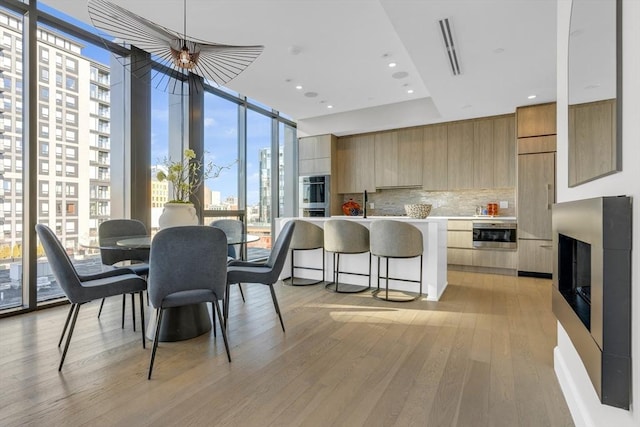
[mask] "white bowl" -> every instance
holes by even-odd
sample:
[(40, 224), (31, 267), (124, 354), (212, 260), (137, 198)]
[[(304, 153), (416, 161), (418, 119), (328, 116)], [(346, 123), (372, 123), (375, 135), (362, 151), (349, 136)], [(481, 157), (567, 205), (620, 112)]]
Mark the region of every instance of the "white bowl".
[(405, 211), (408, 216), (412, 218), (418, 219), (422, 219), (427, 218), (430, 213), (432, 206), (431, 204), (405, 204)]

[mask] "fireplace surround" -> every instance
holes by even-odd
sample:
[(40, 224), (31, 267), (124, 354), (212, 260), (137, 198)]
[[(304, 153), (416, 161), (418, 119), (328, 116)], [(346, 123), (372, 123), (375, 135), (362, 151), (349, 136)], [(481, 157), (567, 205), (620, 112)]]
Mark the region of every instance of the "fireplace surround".
[(592, 383), (602, 403), (628, 410), (630, 401), (631, 371), (631, 223), (632, 201), (630, 197), (620, 196), (588, 199), (556, 204), (552, 213), (553, 249), (553, 281), (552, 302), (553, 312), (567, 332), (585, 367)]

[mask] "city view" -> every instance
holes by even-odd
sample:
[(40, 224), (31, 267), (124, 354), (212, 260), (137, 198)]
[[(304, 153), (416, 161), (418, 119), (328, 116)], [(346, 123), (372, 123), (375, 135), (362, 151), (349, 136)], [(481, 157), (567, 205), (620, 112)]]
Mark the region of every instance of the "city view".
[[(106, 49), (39, 24), (37, 35), (38, 56), (37, 75), (38, 123), (37, 202), (38, 222), (49, 225), (60, 239), (78, 270), (85, 274), (102, 270), (98, 250), (90, 243), (96, 241), (100, 223), (111, 218), (111, 94), (111, 66), (118, 63)], [(206, 93), (204, 127), (205, 161), (227, 166), (217, 178), (205, 182), (203, 208), (209, 211), (245, 211), (249, 232), (264, 236), (252, 246), (265, 249), (270, 248), (272, 210), (271, 153), (272, 119), (252, 110), (247, 111), (246, 183), (244, 207), (240, 199), (238, 133), (238, 105), (212, 93)], [(3, 234), (0, 240), (0, 309), (21, 305), (22, 296), (23, 178), (23, 62), (22, 21), (20, 16), (0, 7), (0, 96), (2, 100), (0, 115), (3, 125), (0, 129), (0, 155), (3, 161), (0, 175), (3, 191), (1, 210)], [(154, 177), (158, 167), (169, 157), (169, 113), (170, 95), (155, 89), (152, 93), (151, 216), (151, 232), (156, 231), (163, 206), (171, 198), (167, 181), (160, 182)], [(38, 246), (38, 302), (64, 296), (51, 275), (43, 250)], [(283, 205), (283, 149), (278, 150), (280, 207)], [(205, 225), (214, 219), (203, 217)]]

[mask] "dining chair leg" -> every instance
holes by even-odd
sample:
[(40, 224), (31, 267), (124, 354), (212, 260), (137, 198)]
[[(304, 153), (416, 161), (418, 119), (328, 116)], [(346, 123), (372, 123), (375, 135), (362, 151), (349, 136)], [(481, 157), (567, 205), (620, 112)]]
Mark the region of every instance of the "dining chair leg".
[(121, 325), (121, 329), (124, 329), (125, 318), (126, 300), (126, 294), (123, 294), (122, 297), (122, 314)]
[(155, 331), (152, 351), (150, 361), (148, 375), (148, 380), (150, 380), (152, 373), (153, 366), (158, 343), (161, 320), (163, 312), (162, 308), (156, 308), (156, 327)]
[(212, 318), (213, 330), (214, 338), (217, 337), (217, 332), (216, 323), (217, 325), (216, 317), (216, 313), (214, 309), (213, 303), (211, 304), (212, 312)]
[[(146, 348), (145, 327), (144, 304), (144, 300), (143, 291), (139, 292), (140, 306), (141, 328), (142, 341), (142, 345), (144, 350)], [(135, 321), (134, 324), (135, 326)]]
[(96, 317), (100, 318), (104, 303), (106, 298), (102, 298), (101, 303), (99, 309), (98, 316)]
[(283, 321), (275, 292), (275, 290), (272, 284), (269, 285), (269, 287), (273, 301), (275, 309), (279, 317), (279, 318), (283, 332), (285, 332), (285, 327)]
[(74, 304), (70, 304), (69, 312), (68, 313), (63, 329), (58, 345), (59, 348), (63, 340), (69, 324), (74, 308)]
[(67, 336), (63, 352), (58, 369), (59, 373), (61, 371), (69, 346), (75, 326), (81, 304), (73, 304), (74, 311), (73, 315)]
[(243, 291), (241, 284), (242, 283), (238, 283), (239, 290), (242, 298), (243, 302), (245, 302), (245, 299)]
[(228, 326), (229, 308), (229, 304), (230, 296), (229, 298), (230, 288), (230, 284), (227, 284), (226, 287), (225, 292), (224, 305), (223, 310), (224, 308), (224, 327), (227, 328)]
[(134, 293), (131, 293), (132, 305), (131, 310), (132, 308), (132, 314), (133, 330), (135, 333), (136, 329), (136, 324), (135, 305), (135, 297)]
[(222, 333), (226, 351), (228, 357), (228, 361), (231, 362), (230, 352), (228, 342), (226, 330), (225, 326), (224, 326), (220, 307), (217, 298), (212, 303), (212, 307), (214, 318), (216, 314), (217, 314), (221, 328)]

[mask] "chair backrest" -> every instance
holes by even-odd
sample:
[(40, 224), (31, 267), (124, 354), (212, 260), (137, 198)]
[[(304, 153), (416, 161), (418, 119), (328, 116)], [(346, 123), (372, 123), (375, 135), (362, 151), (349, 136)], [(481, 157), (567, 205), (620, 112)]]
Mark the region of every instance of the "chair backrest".
[(368, 252), (370, 245), (369, 230), (363, 225), (352, 220), (344, 219), (332, 219), (326, 221), (324, 227), (324, 247), (326, 251), (341, 253), (361, 253)]
[(275, 275), (274, 283), (280, 274), (284, 265), (285, 260), (288, 254), (288, 251), (290, 244), (296, 225), (295, 221), (289, 221), (282, 228), (273, 246), (269, 257), (265, 265), (272, 269), (272, 276)]
[[(245, 233), (245, 227), (243, 222), (239, 220), (233, 219), (221, 219), (213, 221), (208, 225), (222, 229), (227, 236), (240, 236)], [(237, 253), (241, 250), (241, 245), (229, 245), (228, 250), (228, 255), (233, 258), (237, 258), (238, 254)]]
[(373, 255), (381, 256), (402, 258), (407, 257), (417, 257), (423, 253), (423, 236), (421, 231), (413, 225), (405, 222), (392, 220), (376, 220), (371, 223), (370, 234), (370, 250)]
[(73, 303), (85, 302), (82, 298), (82, 286), (77, 272), (64, 248), (59, 240), (50, 228), (43, 224), (36, 224), (35, 228), (42, 244), (50, 267), (57, 282), (69, 300)]
[(293, 220), (296, 224), (292, 239), (290, 245), (290, 249), (313, 249), (322, 248), (324, 244), (324, 233), (321, 227), (309, 221), (301, 220)]
[[(105, 245), (105, 239), (113, 240), (120, 237), (143, 236), (148, 234), (145, 225), (140, 221), (132, 219), (113, 219), (105, 221), (98, 226), (99, 242), (100, 246)], [(100, 250), (102, 263), (106, 265), (112, 265), (118, 262), (125, 261), (137, 261), (148, 262), (150, 252), (146, 249), (133, 249), (101, 248)]]
[(227, 238), (224, 232), (219, 228), (206, 226), (182, 226), (162, 229), (153, 238), (150, 253), (150, 268), (148, 280), (148, 289), (149, 299), (152, 305), (157, 308), (161, 306), (163, 300), (166, 296), (181, 291), (211, 289), (218, 299), (223, 299), (225, 290), (227, 274)]

